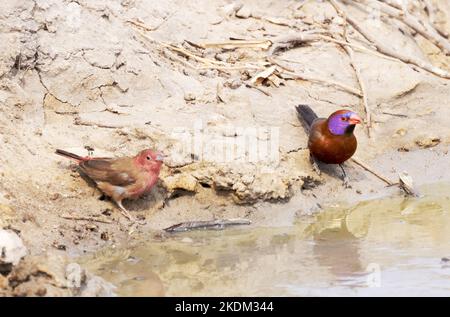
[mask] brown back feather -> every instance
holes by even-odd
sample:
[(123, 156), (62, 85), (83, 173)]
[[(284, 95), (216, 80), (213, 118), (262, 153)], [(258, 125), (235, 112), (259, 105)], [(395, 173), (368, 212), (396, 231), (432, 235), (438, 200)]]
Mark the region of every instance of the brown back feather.
[(92, 179), (97, 182), (107, 182), (112, 185), (119, 186), (127, 186), (133, 184), (136, 180), (133, 171), (129, 166), (132, 166), (130, 162), (121, 162), (124, 160), (110, 159), (93, 159), (80, 163), (80, 166), (83, 172)]

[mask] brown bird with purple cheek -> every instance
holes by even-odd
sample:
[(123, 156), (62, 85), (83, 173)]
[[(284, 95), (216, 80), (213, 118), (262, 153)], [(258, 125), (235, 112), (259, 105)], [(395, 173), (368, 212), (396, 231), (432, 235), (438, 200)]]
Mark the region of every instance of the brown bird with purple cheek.
[(300, 105), (296, 107), (298, 118), (302, 121), (306, 129), (309, 134), (308, 145), (314, 169), (320, 174), (316, 160), (329, 164), (339, 164), (342, 170), (344, 178), (344, 185), (348, 187), (348, 180), (344, 169), (342, 165), (345, 161), (352, 157), (357, 148), (357, 141), (353, 132), (356, 125), (362, 122), (361, 118), (354, 112), (347, 110), (339, 110), (333, 113), (327, 118), (319, 118), (313, 110), (308, 105)]

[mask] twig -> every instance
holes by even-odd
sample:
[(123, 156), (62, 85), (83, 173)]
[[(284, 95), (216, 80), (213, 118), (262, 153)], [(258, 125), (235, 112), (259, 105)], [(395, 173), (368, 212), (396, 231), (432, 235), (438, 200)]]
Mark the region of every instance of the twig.
[(269, 56), (266, 58), (269, 63), (279, 66), (281, 68), (291, 72), (295, 72), (295, 70), (280, 63), (274, 58), (271, 56)]
[[(362, 78), (361, 71), (359, 65), (355, 61), (353, 49), (350, 46), (342, 45), (344, 49), (347, 53), (349, 57), (351, 66), (354, 70), (362, 95), (361, 99), (362, 99), (363, 106), (366, 114), (366, 125), (369, 139), (371, 136), (371, 129), (372, 125), (370, 108), (368, 103), (368, 99), (367, 90), (364, 82)], [(345, 12), (340, 9), (335, 0), (329, 0), (335, 9), (337, 13), (344, 21), (344, 25), (343, 38), (349, 43), (348, 37), (347, 30), (347, 20)]]
[(321, 39), (320, 35), (316, 34), (306, 33), (300, 33), (300, 34), (281, 36), (272, 40), (272, 46), (267, 55), (271, 56), (275, 55), (279, 51), (291, 49), (310, 42), (320, 41)]
[[(443, 38), (448, 39), (450, 38), (450, 34), (445, 30), (444, 30), (436, 25), (436, 18), (435, 9), (433, 5), (430, 0), (424, 0), (425, 4), (425, 8), (427, 12), (428, 18), (429, 16), (428, 22), (430, 27), (434, 28)], [(421, 19), (421, 23), (425, 23), (422, 21)]]
[(141, 22), (133, 20), (126, 20), (125, 22), (132, 24), (141, 28), (147, 31), (153, 31), (157, 28), (153, 28), (148, 26)]
[[(435, 28), (427, 22), (419, 20), (418, 18), (413, 15), (409, 13), (408, 9), (404, 6), (400, 6), (391, 0), (377, 0), (377, 3), (381, 2), (380, 9), (386, 14), (401, 21), (408, 26), (441, 49), (446, 55), (450, 55), (450, 42), (439, 34)], [(372, 2), (375, 0), (371, 0)]]
[(163, 54), (170, 54), (170, 56), (165, 56), (176, 61), (180, 62), (180, 63), (185, 65), (192, 69), (199, 70), (199, 68), (188, 61), (187, 60), (180, 57), (176, 55), (176, 54), (169, 50), (165, 51), (163, 51)]
[(352, 157), (351, 160), (358, 165), (367, 171), (371, 173), (378, 178), (386, 183), (390, 186), (394, 185), (395, 183), (391, 181), (382, 175), (378, 173), (372, 169), (364, 163), (357, 158), (356, 157)]
[(266, 21), (273, 24), (282, 26), (286, 26), (292, 28), (294, 25), (290, 23), (290, 20), (279, 17), (262, 17), (261, 20)]
[(78, 216), (64, 215), (60, 215), (61, 218), (72, 220), (79, 220), (92, 221), (96, 222), (105, 223), (109, 224), (113, 222), (108, 220), (103, 219), (99, 219), (92, 217)]
[(220, 220), (204, 221), (199, 221), (185, 222), (174, 225), (164, 229), (163, 230), (167, 232), (182, 232), (199, 229), (208, 229), (221, 230), (228, 226), (243, 225), (250, 225), (252, 221), (245, 219), (218, 219)]
[(105, 124), (88, 120), (81, 119), (80, 117), (76, 117), (74, 121), (74, 124), (77, 125), (88, 126), (92, 126), (102, 128), (116, 129), (125, 127), (124, 126), (124, 125), (119, 124), (115, 125)]
[(186, 43), (195, 48), (204, 50), (205, 48), (201, 46), (201, 45), (189, 40), (185, 39), (184, 42), (185, 43)]
[(431, 0), (423, 0), (424, 4), (425, 10), (429, 18), (429, 23), (440, 35), (446, 39), (450, 39), (450, 35), (448, 31), (445, 30), (441, 27), (437, 25), (436, 13), (437, 9), (434, 6)]
[(213, 66), (215, 65), (207, 66), (203, 66), (197, 68), (201, 70), (204, 69), (210, 69), (225, 70), (223, 71), (230, 70), (260, 70), (264, 69), (264, 66), (260, 66), (251, 64), (243, 64), (245, 65), (241, 65), (233, 66), (235, 65), (219, 66)]
[(172, 58), (186, 65), (191, 68), (198, 70), (208, 69), (227, 70), (233, 70), (252, 69), (259, 70), (264, 68), (258, 65), (249, 64), (237, 65), (233, 65), (223, 62), (205, 58), (194, 54), (182, 48), (174, 46), (174, 45), (158, 41), (157, 41), (140, 31), (137, 32), (144, 38), (149, 41), (157, 44), (171, 51), (176, 52), (186, 57), (194, 60), (199, 63), (203, 64), (203, 66), (196, 66), (186, 60), (181, 59), (173, 55)]
[(384, 111), (381, 113), (384, 114), (389, 115), (397, 117), (408, 118), (408, 115), (402, 114), (398, 114)]
[(204, 43), (198, 44), (200, 47), (205, 48), (217, 48), (217, 47), (226, 49), (247, 48), (256, 48), (266, 50), (272, 45), (271, 41), (267, 39), (263, 40), (232, 40), (220, 42)]
[(223, 62), (204, 58), (196, 55), (182, 48), (177, 47), (171, 44), (155, 40), (146, 34), (139, 30), (137, 32), (144, 38), (149, 41), (157, 44), (164, 47), (181, 54), (192, 59), (207, 65), (214, 64), (212, 65), (226, 66), (227, 64)]
[(246, 83), (245, 87), (246, 86), (248, 88), (252, 88), (257, 90), (261, 92), (267, 96), (271, 97), (272, 96), (271, 93), (261, 88), (250, 83)]
[(371, 137), (372, 119), (370, 107), (369, 107), (367, 91), (365, 84), (362, 78), (361, 71), (359, 65), (357, 65), (354, 59), (354, 54), (353, 50), (349, 47), (345, 47), (350, 59), (350, 63), (353, 68), (355, 72), (356, 77), (359, 84), (362, 95), (361, 99), (362, 99), (363, 104), (366, 115), (366, 125), (369, 139)]
[(280, 67), (281, 68), (281, 72), (291, 76), (302, 80), (318, 82), (323, 83), (329, 85), (333, 85), (350, 93), (356, 95), (360, 97), (362, 96), (361, 91), (347, 85), (331, 80), (319, 77), (315, 77), (304, 74), (301, 74), (297, 73), (290, 68), (286, 66), (285, 66), (275, 59), (270, 56), (266, 58), (270, 62)]
[(160, 42), (161, 45), (171, 50), (179, 53), (185, 56), (202, 63), (208, 65), (210, 65), (225, 66), (227, 64), (222, 62), (204, 58), (196, 55), (182, 48), (177, 47), (173, 45), (162, 42)]
[(296, 34), (294, 35), (284, 36), (277, 39), (271, 40), (274, 46), (270, 52), (269, 50), (269, 56), (273, 55), (277, 52), (281, 50), (285, 50), (294, 48), (302, 44), (305, 44), (309, 42), (313, 42), (324, 41), (333, 43), (341, 45), (349, 46), (359, 51), (392, 61), (399, 62), (398, 58), (394, 58), (380, 53), (376, 51), (357, 44), (339, 40), (333, 38), (322, 34), (306, 34), (307, 36), (303, 34)]
[(309, 0), (304, 0), (298, 4), (297, 5), (297, 6), (293, 8), (294, 10), (295, 11), (300, 10), (303, 6), (309, 2), (311, 1)]
[(424, 5), (425, 10), (428, 16), (429, 20), (433, 26), (436, 20), (435, 11), (433, 6), (430, 0), (422, 0), (422, 1)]
[[(386, 55), (397, 59), (407, 64), (411, 64), (416, 66), (426, 71), (443, 78), (450, 79), (450, 73), (444, 70), (429, 63), (411, 56), (407, 56), (400, 53), (391, 48), (386, 46), (364, 29), (360, 26), (358, 22), (352, 18), (346, 12), (346, 18), (348, 23), (365, 38), (370, 42), (373, 43), (379, 52)], [(343, 11), (339, 5), (337, 6)]]
[(281, 72), (295, 78), (307, 81), (319, 82), (322, 83), (335, 86), (343, 90), (360, 97), (362, 96), (362, 94), (360, 90), (354, 88), (342, 83), (336, 81), (330, 80), (324, 78), (311, 76), (305, 74), (301, 74), (283, 69), (282, 68)]
[(174, 11), (169, 15), (166, 16), (159, 24), (154, 27), (150, 27), (139, 21), (133, 20), (127, 20), (124, 22), (127, 22), (142, 28), (146, 30), (147, 31), (154, 31), (158, 30), (161, 26), (173, 16), (177, 13), (177, 9), (176, 11)]

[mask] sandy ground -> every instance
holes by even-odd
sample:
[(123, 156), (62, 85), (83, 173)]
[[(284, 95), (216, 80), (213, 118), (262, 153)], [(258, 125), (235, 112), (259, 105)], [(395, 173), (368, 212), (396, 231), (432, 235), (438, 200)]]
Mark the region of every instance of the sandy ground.
[[(255, 74), (270, 66), (267, 61), (268, 50), (258, 47), (230, 49), (219, 47), (200, 48), (199, 44), (227, 41), (231, 39), (272, 40), (282, 36), (315, 30), (337, 33), (343, 27), (332, 6), (324, 1), (255, 1), (237, 2), (221, 0), (203, 1), (88, 1), (2, 1), (0, 7), (0, 227), (17, 232), (31, 256), (45, 261), (52, 254), (68, 259), (108, 246), (133, 243), (138, 232), (155, 232), (181, 221), (242, 217), (251, 219), (255, 226), (278, 226), (291, 224), (296, 215), (310, 213), (337, 201), (356, 201), (400, 192), (397, 187), (390, 187), (352, 163), (346, 165), (353, 188), (345, 189), (341, 184), (339, 171), (327, 167), (320, 178), (311, 168), (306, 147), (307, 137), (295, 115), (294, 106), (301, 103), (311, 105), (322, 117), (339, 108), (347, 107), (365, 116), (361, 98), (333, 85), (301, 80), (280, 74), (255, 87), (248, 86)], [(450, 108), (450, 82), (408, 64), (355, 50), (355, 58), (367, 88), (373, 123), (370, 139), (364, 126), (357, 128), (358, 146), (357, 156), (390, 179), (396, 180), (398, 172), (405, 170), (420, 184), (449, 180)], [(125, 204), (145, 225), (131, 227), (109, 200), (99, 200), (100, 193), (80, 176), (72, 163), (53, 154), (57, 147), (85, 155), (90, 147), (97, 156), (133, 155), (147, 146), (170, 154), (158, 185), (148, 197)], [(321, 41), (280, 52), (276, 56), (278, 62), (292, 71), (339, 82), (350, 87), (359, 87), (347, 53), (337, 44)], [(259, 128), (258, 142), (265, 142), (272, 137), (279, 141), (278, 162), (266, 157), (256, 162), (197, 160), (197, 153), (175, 151), (184, 145), (182, 136), (193, 137), (199, 123), (201, 127), (203, 147), (217, 140), (239, 138), (238, 128)], [(347, 10), (376, 37), (397, 50), (449, 70), (450, 58), (428, 41), (393, 19), (370, 20), (367, 13), (348, 5)], [(13, 277), (0, 277), (8, 294), (42, 295), (55, 293), (23, 287), (19, 292)], [(438, 27), (449, 32), (450, 4), (442, 0), (436, 2)], [(362, 45), (368, 45), (356, 32), (350, 31), (351, 40)], [(195, 54), (189, 59), (173, 47)], [(137, 21), (147, 26), (146, 30), (126, 21)], [(271, 128), (277, 128), (277, 136), (267, 135)], [(93, 220), (73, 220), (66, 217), (85, 217)], [(106, 294), (100, 291), (88, 294)]]

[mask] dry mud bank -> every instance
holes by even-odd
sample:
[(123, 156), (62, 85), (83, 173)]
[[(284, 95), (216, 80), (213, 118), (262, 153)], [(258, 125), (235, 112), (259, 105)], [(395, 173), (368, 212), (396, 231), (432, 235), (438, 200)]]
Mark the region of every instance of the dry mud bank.
[[(365, 116), (364, 106), (358, 94), (359, 85), (347, 53), (340, 45), (326, 40), (314, 41), (270, 55), (280, 36), (316, 33), (339, 36), (345, 24), (328, 1), (224, 1), (32, 1), (2, 1), (0, 10), (0, 226), (20, 235), (30, 255), (49, 259), (48, 252), (71, 257), (114, 244), (132, 243), (139, 232), (156, 231), (182, 221), (218, 218), (248, 217), (257, 225), (289, 225), (297, 214), (308, 214), (336, 201), (355, 201), (398, 192), (396, 187), (386, 188), (384, 183), (353, 164), (346, 164), (353, 188), (343, 189), (338, 172), (328, 168), (320, 178), (311, 170), (306, 147), (307, 136), (296, 118), (294, 106), (300, 103), (309, 104), (323, 117), (339, 108), (348, 107)], [(407, 170), (419, 184), (450, 179), (448, 152), (450, 137), (450, 81), (415, 66), (374, 54), (372, 44), (348, 26), (349, 41), (372, 51), (354, 50), (354, 61), (360, 68), (372, 115), (371, 139), (365, 126), (356, 128), (359, 144), (357, 155), (374, 169), (395, 181), (398, 171)], [(157, 188), (147, 197), (126, 206), (147, 225), (130, 227), (111, 202), (99, 200), (100, 193), (87, 183), (69, 163), (53, 154), (57, 147), (85, 154), (90, 147), (96, 155), (132, 155), (147, 146), (170, 154)], [(347, 4), (344, 8), (365, 30), (394, 50), (449, 71), (450, 58), (431, 42), (398, 20), (375, 10), (367, 12), (356, 5)], [(256, 129), (259, 143), (277, 140), (277, 154), (251, 162), (245, 154), (238, 160), (218, 162), (203, 152), (205, 160), (188, 151), (178, 151), (199, 132), (203, 148), (217, 140), (239, 139), (244, 128)], [(450, 4), (433, 0), (435, 25), (442, 33), (449, 32)], [(0, 278), (8, 294), (19, 289), (13, 272)], [(223, 46), (230, 39), (246, 40), (244, 47)], [(48, 291), (23, 290), (23, 294), (53, 294)], [(425, 11), (410, 7), (411, 12), (422, 18)], [(256, 75), (265, 69), (271, 70), (259, 79)], [(52, 281), (52, 286), (61, 289), (61, 284)], [(82, 294), (68, 289), (67, 294)]]

